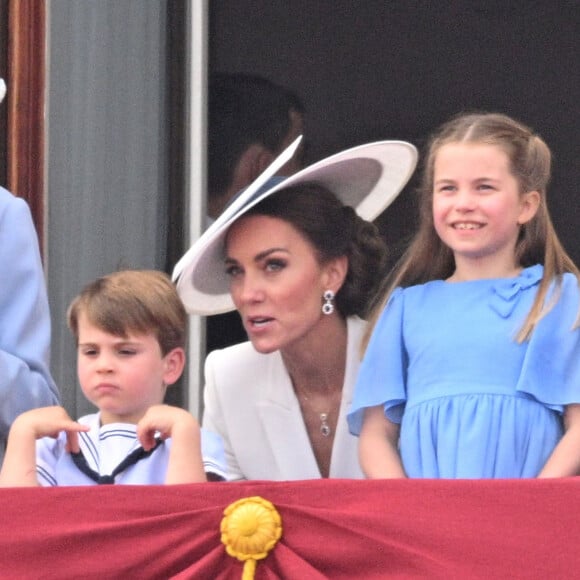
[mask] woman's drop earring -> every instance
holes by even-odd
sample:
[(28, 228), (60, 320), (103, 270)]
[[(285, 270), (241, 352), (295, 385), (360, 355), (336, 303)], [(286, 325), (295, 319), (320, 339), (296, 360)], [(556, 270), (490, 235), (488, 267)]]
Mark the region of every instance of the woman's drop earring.
[(322, 306), (322, 313), (326, 315), (333, 314), (334, 310), (333, 300), (335, 296), (334, 292), (331, 290), (326, 290), (323, 295), (324, 300), (324, 304)]

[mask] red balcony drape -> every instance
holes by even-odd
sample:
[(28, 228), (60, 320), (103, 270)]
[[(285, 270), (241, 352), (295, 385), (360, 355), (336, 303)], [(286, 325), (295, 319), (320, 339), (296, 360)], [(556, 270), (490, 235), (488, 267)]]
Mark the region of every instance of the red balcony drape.
[(283, 535), (267, 558), (258, 562), (255, 579), (450, 578), (569, 578), (580, 574), (580, 551), (577, 544), (580, 533), (580, 478), (556, 480), (452, 481), (410, 480), (374, 481), (322, 480), (291, 482), (214, 483), (173, 486), (105, 486), (86, 488), (0, 489), (0, 578), (88, 579), (92, 578), (187, 579), (241, 579), (244, 564), (228, 555), (220, 539), (220, 525), (225, 507), (241, 498), (258, 496), (272, 502), (282, 519)]

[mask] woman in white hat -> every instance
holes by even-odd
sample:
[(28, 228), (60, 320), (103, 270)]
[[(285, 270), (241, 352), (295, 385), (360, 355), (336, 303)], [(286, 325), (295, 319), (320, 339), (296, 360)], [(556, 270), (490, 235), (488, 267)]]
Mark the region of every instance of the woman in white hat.
[(210, 353), (206, 359), (204, 427), (221, 435), (225, 445), (229, 479), (292, 480), (326, 477), (343, 478), (362, 478), (357, 455), (357, 440), (348, 433), (346, 417), (359, 364), (359, 347), (365, 324), (363, 319), (385, 274), (386, 247), (372, 221), (395, 198), (408, 180), (416, 165), (416, 149), (405, 142), (381, 142), (357, 147), (325, 159), (276, 184), (268, 179), (294, 150), (289, 148), (255, 183), (242, 193), (182, 258), (173, 272), (181, 296), (189, 312), (210, 315), (237, 308), (250, 341)]

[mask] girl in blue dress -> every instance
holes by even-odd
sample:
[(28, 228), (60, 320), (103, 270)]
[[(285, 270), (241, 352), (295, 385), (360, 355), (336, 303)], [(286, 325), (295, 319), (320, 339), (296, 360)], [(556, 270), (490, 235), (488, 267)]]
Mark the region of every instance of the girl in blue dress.
[(373, 317), (348, 419), (351, 432), (359, 437), (359, 458), (366, 477), (485, 478), (554, 477), (577, 475), (580, 468), (580, 272), (559, 242), (547, 210), (546, 190), (550, 175), (550, 151), (545, 142), (528, 128), (502, 114), (463, 114), (443, 125), (430, 142), (422, 186), (420, 229), (387, 283), (385, 298)]

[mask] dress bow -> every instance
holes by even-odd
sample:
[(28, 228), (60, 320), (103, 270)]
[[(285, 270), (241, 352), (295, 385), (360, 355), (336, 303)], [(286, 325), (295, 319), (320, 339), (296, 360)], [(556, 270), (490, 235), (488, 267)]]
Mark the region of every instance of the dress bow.
[(517, 303), (518, 296), (522, 290), (525, 290), (539, 283), (543, 274), (543, 266), (538, 264), (537, 265), (523, 269), (518, 277), (511, 279), (504, 279), (500, 281), (494, 286), (492, 298), (490, 302), (490, 306), (497, 314), (503, 318), (508, 318), (512, 313)]

